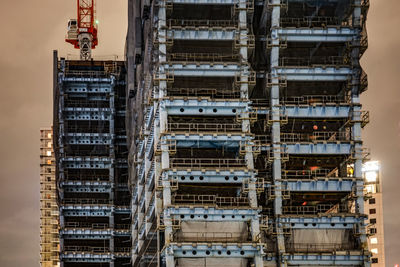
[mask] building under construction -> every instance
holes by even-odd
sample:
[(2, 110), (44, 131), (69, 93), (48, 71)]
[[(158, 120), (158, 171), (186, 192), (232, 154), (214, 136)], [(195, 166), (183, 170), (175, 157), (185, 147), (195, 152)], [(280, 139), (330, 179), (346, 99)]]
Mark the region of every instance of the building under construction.
[(53, 149), (53, 134), (51, 128), (41, 128), (40, 131), (40, 261), (41, 267), (53, 267), (58, 266), (59, 258), (59, 212), (57, 202), (55, 171), (55, 161)]
[(360, 130), (369, 122), (368, 113), (361, 110), (360, 95), (367, 87), (367, 78), (358, 61), (367, 48), (366, 19), (369, 6), (369, 0), (186, 0), (130, 0), (127, 44), (128, 98), (127, 112), (130, 177), (132, 193), (132, 266), (371, 266), (367, 238), (362, 163), (366, 156)]
[(125, 122), (126, 99), (125, 94), (125, 71), (124, 62), (112, 60), (105, 61), (93, 60), (88, 61), (59, 59), (55, 51), (54, 56), (54, 143), (56, 163), (56, 173), (58, 189), (58, 202), (60, 213), (60, 267), (84, 266), (119, 267), (129, 265), (131, 256), (131, 231), (131, 214), (129, 206), (131, 201), (128, 185), (128, 173)]

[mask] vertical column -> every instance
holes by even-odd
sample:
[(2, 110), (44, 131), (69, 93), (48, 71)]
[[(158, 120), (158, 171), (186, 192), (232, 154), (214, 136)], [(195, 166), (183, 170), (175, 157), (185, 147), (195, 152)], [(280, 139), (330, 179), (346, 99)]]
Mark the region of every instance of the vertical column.
[(280, 133), (280, 117), (279, 94), (279, 78), (275, 69), (279, 66), (279, 41), (278, 29), (280, 25), (281, 0), (271, 0), (272, 11), (271, 20), (271, 37), (272, 45), (270, 58), (271, 84), (270, 100), (271, 110), (270, 119), (272, 120), (271, 135), (272, 144), (271, 149), (272, 149), (271, 154), (273, 158), (273, 166), (272, 174), (275, 191), (274, 210), (277, 235), (278, 258), (279, 266), (286, 266), (286, 264), (282, 258), (282, 254), (285, 253), (285, 247), (283, 231), (279, 224), (279, 217), (282, 213), (282, 185), (280, 181), (281, 179), (281, 156)]
[[(159, 84), (159, 88), (158, 96), (161, 101), (159, 106), (160, 112), (160, 132), (164, 132), (166, 128), (167, 124), (167, 112), (163, 104), (161, 99), (166, 96), (167, 84), (167, 75), (162, 64), (166, 62), (166, 56), (167, 52), (166, 47), (166, 38), (167, 38), (165, 29), (166, 25), (166, 1), (162, 0), (160, 5), (158, 13), (158, 26), (159, 50), (159, 71), (158, 75), (160, 80)], [(172, 240), (170, 240), (172, 233), (172, 221), (170, 217), (164, 209), (171, 205), (171, 194), (170, 181), (166, 179), (162, 180), (163, 192), (163, 206), (164, 210), (163, 215), (165, 227), (165, 231), (164, 233), (166, 246)], [(161, 169), (169, 169), (169, 156), (168, 147), (165, 143), (161, 143)], [(167, 249), (165, 253), (166, 261), (166, 267), (174, 267), (175, 265), (173, 253), (174, 252)]]
[[(362, 69), (359, 62), (361, 33), (362, 33), (361, 16), (361, 0), (354, 0), (353, 3), (354, 8), (353, 13), (353, 27), (360, 30), (357, 38), (353, 42), (353, 47), (351, 53), (351, 60), (353, 69), (351, 95), (352, 93), (352, 104), (353, 108), (352, 119), (354, 123), (352, 127), (352, 139), (354, 142), (354, 156), (355, 160), (354, 165), (354, 177), (359, 179), (356, 184), (356, 213), (364, 214), (364, 197), (363, 192), (364, 186), (364, 182), (362, 178), (362, 149), (361, 126), (361, 121), (362, 119), (361, 114), (360, 91), (360, 81)], [(364, 251), (368, 250), (368, 245), (367, 241), (366, 228), (361, 223), (359, 227), (359, 232), (361, 247)], [(371, 266), (371, 263), (366, 260), (364, 262), (364, 266)]]
[[(111, 189), (109, 199), (109, 201), (112, 206), (111, 213), (109, 219), (109, 228), (114, 230), (114, 212), (115, 208), (114, 197), (114, 191), (116, 187), (115, 184), (115, 148), (114, 150), (115, 142), (115, 120), (116, 116), (115, 103), (115, 77), (111, 76), (110, 91), (109, 99), (110, 117), (109, 132), (111, 140), (110, 139), (109, 155), (111, 163), (109, 170), (109, 177), (111, 185)], [(114, 254), (114, 235), (111, 235), (109, 243), (109, 250), (112, 255)], [(114, 262), (110, 262), (110, 267), (114, 267)]]

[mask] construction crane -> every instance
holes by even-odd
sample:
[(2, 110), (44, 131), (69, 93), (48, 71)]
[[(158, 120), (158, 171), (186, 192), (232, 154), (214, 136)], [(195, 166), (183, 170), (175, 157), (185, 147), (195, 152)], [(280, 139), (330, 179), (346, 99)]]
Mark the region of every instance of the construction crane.
[(73, 44), (76, 49), (80, 49), (80, 56), (81, 60), (91, 60), (91, 50), (95, 48), (98, 44), (97, 31), (97, 22), (95, 18), (95, 0), (77, 0), (77, 19), (70, 19), (68, 23), (68, 30), (66, 40), (66, 42)]

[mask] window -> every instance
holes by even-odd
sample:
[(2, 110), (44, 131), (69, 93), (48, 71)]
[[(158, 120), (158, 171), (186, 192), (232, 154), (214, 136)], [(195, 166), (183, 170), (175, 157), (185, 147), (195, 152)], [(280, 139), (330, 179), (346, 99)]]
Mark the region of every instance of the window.
[(378, 258), (372, 258), (372, 263), (378, 263)]
[(370, 243), (373, 244), (377, 244), (378, 243), (378, 239), (375, 237), (373, 238), (371, 238)]
[(376, 224), (377, 221), (376, 218), (372, 218), (371, 220), (370, 218), (370, 224)]
[(370, 234), (376, 234), (377, 233), (377, 229), (375, 228), (370, 228)]
[(376, 202), (375, 198), (371, 198), (370, 200), (369, 198), (369, 204), (375, 204)]
[(370, 209), (369, 212), (369, 214), (376, 214), (376, 209)]
[(371, 252), (374, 254), (378, 254), (378, 249), (377, 248), (373, 248), (372, 250), (371, 248)]

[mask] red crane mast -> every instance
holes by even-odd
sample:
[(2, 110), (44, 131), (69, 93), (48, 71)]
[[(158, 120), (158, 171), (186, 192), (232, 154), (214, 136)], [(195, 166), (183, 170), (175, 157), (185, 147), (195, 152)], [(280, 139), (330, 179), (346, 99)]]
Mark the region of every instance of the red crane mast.
[(73, 44), (76, 49), (80, 49), (80, 55), (81, 59), (86, 60), (91, 60), (91, 49), (95, 49), (98, 43), (97, 32), (97, 23), (95, 17), (95, 0), (77, 0), (77, 19), (71, 19), (68, 23), (68, 31), (66, 39), (66, 42)]

